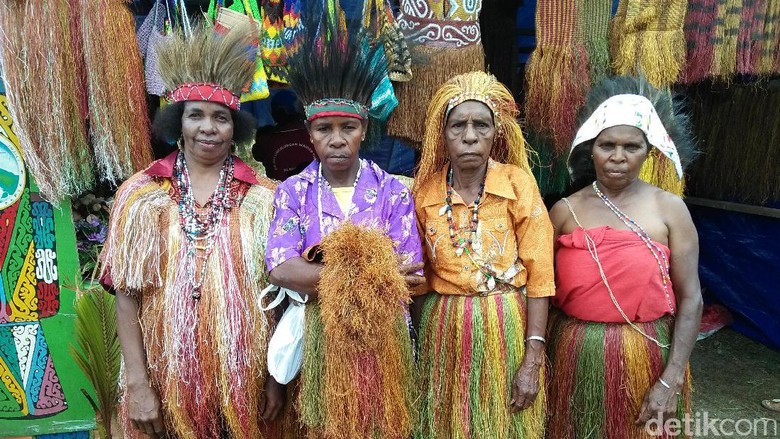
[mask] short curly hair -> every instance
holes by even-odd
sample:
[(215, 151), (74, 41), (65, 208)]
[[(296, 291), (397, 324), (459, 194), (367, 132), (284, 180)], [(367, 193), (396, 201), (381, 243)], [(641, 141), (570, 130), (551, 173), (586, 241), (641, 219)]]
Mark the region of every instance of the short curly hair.
[[(157, 112), (152, 125), (152, 134), (158, 140), (173, 146), (182, 135), (182, 118), (186, 101), (182, 101), (168, 105)], [(253, 139), (256, 128), (256, 121), (253, 115), (245, 111), (238, 111), (230, 109), (230, 111), (233, 122), (233, 141), (237, 144), (241, 144), (246, 143)]]

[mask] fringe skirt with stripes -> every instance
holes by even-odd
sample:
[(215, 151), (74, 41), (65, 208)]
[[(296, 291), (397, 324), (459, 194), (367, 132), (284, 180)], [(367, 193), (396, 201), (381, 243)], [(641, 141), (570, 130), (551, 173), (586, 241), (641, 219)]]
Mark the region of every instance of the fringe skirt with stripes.
[[(552, 368), (548, 400), (549, 416), (547, 428), (549, 436), (558, 439), (583, 439), (587, 438), (630, 439), (666, 437), (648, 434), (644, 425), (634, 425), (646, 393), (659, 378), (664, 368), (669, 350), (663, 349), (625, 323), (604, 323), (583, 321), (558, 312), (552, 312), (549, 321), (548, 353)], [(652, 322), (636, 323), (643, 331), (663, 344), (670, 344), (674, 319), (667, 316)], [(687, 369), (685, 383), (678, 402), (677, 416), (680, 420), (686, 413), (690, 413), (690, 375)]]
[(430, 294), (424, 302), (420, 324), (418, 345), (419, 353), (418, 374), (421, 385), (420, 418), (416, 438), (478, 438), (482, 439), (515, 438), (526, 439), (543, 437), (545, 408), (545, 371), (543, 366), (540, 371), (540, 391), (533, 406), (516, 414), (510, 413), (511, 384), (524, 356), (526, 315), (525, 298), (520, 292), (489, 296), (453, 296)]

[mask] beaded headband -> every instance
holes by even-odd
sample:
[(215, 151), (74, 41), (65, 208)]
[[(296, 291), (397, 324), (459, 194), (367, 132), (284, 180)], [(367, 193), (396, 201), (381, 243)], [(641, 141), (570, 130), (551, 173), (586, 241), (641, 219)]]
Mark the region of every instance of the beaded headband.
[(682, 179), (683, 173), (680, 158), (675, 145), (668, 133), (650, 100), (643, 96), (632, 94), (622, 94), (613, 96), (603, 102), (583, 124), (578, 131), (572, 144), (570, 154), (576, 147), (584, 142), (595, 139), (605, 129), (621, 125), (633, 126), (641, 130), (647, 138), (648, 142), (673, 162), (678, 177)]
[(240, 107), (239, 97), (226, 88), (217, 84), (211, 83), (193, 83), (191, 82), (182, 84), (167, 95), (173, 102), (190, 101), (207, 101), (222, 104), (233, 110), (239, 111)]
[(494, 117), (497, 113), (496, 106), (490, 97), (484, 94), (473, 92), (463, 92), (451, 98), (448, 102), (444, 118), (446, 120), (453, 109), (457, 106), (466, 101), (478, 101), (488, 106)]
[(364, 105), (352, 100), (340, 98), (326, 98), (316, 100), (305, 106), (305, 112), (308, 121), (312, 121), (318, 118), (332, 116), (351, 117), (363, 120), (368, 119), (368, 108)]

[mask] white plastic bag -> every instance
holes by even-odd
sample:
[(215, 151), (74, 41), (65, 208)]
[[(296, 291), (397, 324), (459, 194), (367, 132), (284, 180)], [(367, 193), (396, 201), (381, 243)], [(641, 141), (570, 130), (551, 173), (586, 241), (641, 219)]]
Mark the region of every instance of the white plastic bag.
[(305, 307), (308, 296), (291, 290), (271, 285), (263, 291), (261, 297), (273, 291), (278, 291), (277, 296), (265, 309), (271, 309), (279, 305), (286, 295), (289, 299), (289, 304), (277, 325), (269, 343), (267, 359), (269, 372), (279, 384), (287, 384), (298, 374), (302, 365)]

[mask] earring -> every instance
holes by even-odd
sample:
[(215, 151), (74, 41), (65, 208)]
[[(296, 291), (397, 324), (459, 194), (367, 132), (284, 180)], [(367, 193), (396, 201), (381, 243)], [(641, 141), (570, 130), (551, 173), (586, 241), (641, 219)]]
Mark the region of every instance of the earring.
[(180, 137), (177, 142), (178, 149), (181, 151), (184, 151), (183, 136), (180, 136)]

